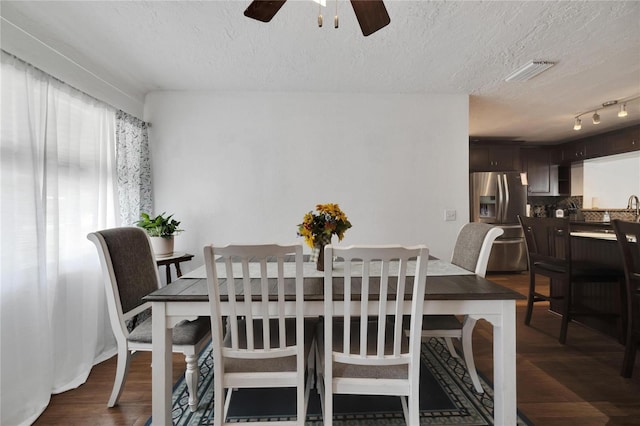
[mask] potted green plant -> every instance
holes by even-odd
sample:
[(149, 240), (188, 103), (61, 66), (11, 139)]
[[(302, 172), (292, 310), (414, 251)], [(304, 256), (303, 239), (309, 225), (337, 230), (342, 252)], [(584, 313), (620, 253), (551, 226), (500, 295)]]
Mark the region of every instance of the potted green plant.
[(165, 212), (153, 218), (148, 214), (143, 212), (140, 220), (135, 224), (145, 230), (150, 237), (153, 249), (156, 256), (169, 256), (173, 254), (174, 244), (174, 235), (184, 230), (179, 228), (180, 222), (173, 219), (173, 214), (166, 216)]

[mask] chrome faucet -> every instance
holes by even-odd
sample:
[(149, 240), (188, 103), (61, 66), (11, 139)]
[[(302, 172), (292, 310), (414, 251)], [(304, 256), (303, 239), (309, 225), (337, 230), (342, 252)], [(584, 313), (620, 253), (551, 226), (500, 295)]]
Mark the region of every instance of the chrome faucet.
[(635, 221), (640, 222), (640, 201), (637, 195), (631, 195), (629, 198), (627, 208), (629, 210), (635, 210), (634, 215)]

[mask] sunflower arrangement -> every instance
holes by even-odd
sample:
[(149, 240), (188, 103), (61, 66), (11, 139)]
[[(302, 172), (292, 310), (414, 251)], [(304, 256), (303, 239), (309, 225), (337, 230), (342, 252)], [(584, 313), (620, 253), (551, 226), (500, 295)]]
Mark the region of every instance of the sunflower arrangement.
[(337, 235), (340, 242), (344, 237), (344, 233), (352, 226), (344, 212), (340, 208), (338, 204), (329, 203), (327, 204), (320, 204), (316, 205), (316, 209), (305, 214), (302, 223), (298, 225), (298, 230), (297, 235), (304, 237), (306, 244), (313, 248), (319, 245), (325, 245), (330, 243), (332, 235)]

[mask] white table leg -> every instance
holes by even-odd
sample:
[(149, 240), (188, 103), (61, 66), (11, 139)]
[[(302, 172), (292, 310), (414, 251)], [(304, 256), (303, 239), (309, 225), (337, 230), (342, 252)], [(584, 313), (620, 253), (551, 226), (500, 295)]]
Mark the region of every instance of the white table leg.
[(501, 302), (502, 308), (502, 314), (500, 320), (493, 324), (494, 356), (494, 422), (496, 426), (511, 426), (516, 425), (517, 419), (516, 374), (516, 333), (515, 300), (506, 300)]
[(152, 305), (152, 424), (155, 426), (161, 425), (170, 426), (172, 423), (171, 415), (172, 383), (172, 340), (171, 336), (172, 330), (168, 327), (168, 323), (166, 315), (166, 305), (162, 302), (154, 302)]

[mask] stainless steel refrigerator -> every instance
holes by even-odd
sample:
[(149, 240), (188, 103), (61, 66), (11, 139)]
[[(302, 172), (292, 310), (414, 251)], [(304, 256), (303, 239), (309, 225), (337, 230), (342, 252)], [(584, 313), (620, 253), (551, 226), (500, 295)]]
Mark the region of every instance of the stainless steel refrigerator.
[(470, 174), (470, 221), (492, 224), (503, 228), (504, 234), (496, 240), (493, 245), (487, 268), (487, 272), (508, 271), (522, 271), (527, 269), (527, 254), (522, 231), (517, 219), (518, 215), (525, 215), (527, 199), (527, 186), (523, 183), (521, 174), (517, 172), (479, 172)]

